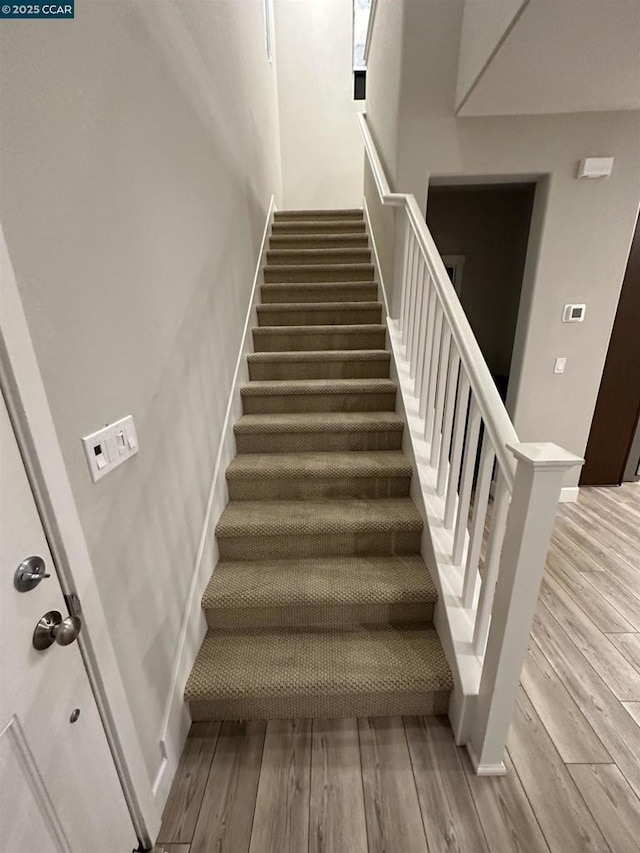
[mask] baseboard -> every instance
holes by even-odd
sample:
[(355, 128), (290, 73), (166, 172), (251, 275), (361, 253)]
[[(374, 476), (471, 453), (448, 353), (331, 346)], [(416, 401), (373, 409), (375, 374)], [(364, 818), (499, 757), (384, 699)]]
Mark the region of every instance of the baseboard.
[(561, 490), (559, 500), (560, 503), (565, 503), (576, 502), (578, 498), (579, 494), (579, 487), (575, 486), (576, 487), (563, 487)]
[(225, 471), (235, 453), (234, 425), (241, 413), (240, 387), (248, 378), (246, 355), (252, 350), (251, 329), (257, 324), (256, 311), (271, 225), (275, 208), (275, 197), (272, 195), (266, 220), (243, 330), (228, 398), (197, 555), (193, 571), (188, 600), (183, 618), (177, 652), (173, 666), (171, 687), (164, 714), (161, 739), (159, 745), (161, 762), (153, 784), (153, 795), (159, 807), (164, 808), (191, 723), (189, 713), (183, 697), (185, 684), (206, 631), (206, 622), (200, 603), (204, 591), (218, 559), (217, 545), (215, 539), (215, 527), (228, 501)]
[(500, 762), (496, 764), (481, 764), (469, 742), (466, 746), (469, 757), (474, 770), (477, 776), (505, 776), (507, 773), (504, 762)]
[(369, 237), (371, 242), (371, 247), (374, 259), (374, 265), (377, 272), (379, 285), (385, 308), (385, 314), (389, 318), (389, 306), (385, 284), (381, 270), (375, 237), (372, 227), (366, 197), (363, 197), (363, 208), (367, 231)]

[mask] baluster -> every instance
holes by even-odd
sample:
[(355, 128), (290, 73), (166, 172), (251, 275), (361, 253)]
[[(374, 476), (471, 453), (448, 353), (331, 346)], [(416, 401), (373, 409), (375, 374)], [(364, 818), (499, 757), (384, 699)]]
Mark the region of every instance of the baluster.
[(406, 299), (404, 309), (404, 314), (402, 328), (402, 342), (405, 347), (405, 357), (407, 356), (408, 340), (410, 324), (411, 304), (413, 285), (413, 276), (416, 251), (416, 241), (412, 231), (411, 236), (407, 275), (405, 281)]
[(431, 467), (435, 468), (438, 463), (438, 458), (442, 437), (442, 424), (444, 404), (446, 388), (446, 380), (449, 363), (449, 356), (451, 341), (451, 332), (449, 326), (445, 325), (438, 375), (434, 422), (431, 437), (431, 450), (430, 461)]
[(419, 396), (419, 417), (425, 418), (429, 375), (430, 371), (430, 357), (435, 324), (435, 316), (438, 299), (436, 291), (429, 273), (427, 275), (428, 301), (426, 331), (424, 350), (422, 360), (422, 383)]
[(487, 513), (489, 496), (495, 458), (495, 452), (486, 428), (483, 438), (479, 471), (475, 494), (472, 521), (467, 556), (462, 597), (463, 607), (468, 608), (472, 606), (478, 574), (479, 561)]
[(419, 245), (415, 240), (413, 263), (411, 273), (410, 305), (409, 310), (406, 356), (411, 372), (411, 362), (415, 348), (416, 318), (419, 294), (418, 288), (419, 280), (419, 272), (421, 256)]
[(418, 320), (419, 326), (419, 331), (416, 348), (414, 394), (420, 401), (422, 390), (425, 372), (425, 343), (426, 339), (430, 292), (430, 281), (426, 266), (423, 262), (421, 266), (420, 288), (421, 292), (420, 312)]
[(501, 472), (498, 476), (494, 506), (484, 567), (484, 572), (476, 616), (473, 639), (474, 653), (480, 657), (484, 652), (488, 633), (502, 546), (505, 534), (507, 513), (509, 505), (510, 496)]
[[(422, 307), (424, 292), (423, 282), (425, 263), (420, 250), (418, 247), (417, 262), (415, 311), (412, 320), (412, 342), (409, 355), (410, 367), (410, 377), (415, 380), (418, 359), (420, 332), (420, 326), (422, 311)], [(414, 383), (414, 394), (415, 392), (415, 381)]]
[(436, 303), (435, 311), (434, 330), (430, 355), (428, 387), (425, 417), (425, 427), (424, 436), (427, 441), (430, 438), (434, 419), (434, 406), (438, 369), (442, 346), (443, 320), (443, 312), (439, 297)]
[(408, 290), (407, 277), (410, 252), (412, 236), (411, 223), (407, 220), (405, 224), (406, 230), (404, 243), (403, 266), (401, 284), (401, 305), (398, 323), (399, 332), (403, 335), (403, 326), (406, 310), (406, 304), (408, 300)]
[(461, 367), (460, 378), (455, 414), (453, 445), (445, 505), (444, 528), (451, 528), (453, 522), (462, 454), (463, 443), (466, 427), (467, 413), (470, 389), (469, 382), (463, 367)]
[(463, 554), (472, 486), (477, 455), (478, 442), (481, 419), (481, 415), (474, 396), (472, 394), (469, 412), (461, 480), (459, 492), (459, 496), (453, 548), (453, 564), (457, 565), (461, 562)]
[(446, 396), (441, 444), (438, 463), (437, 493), (441, 498), (445, 493), (449, 461), (449, 453), (451, 445), (453, 426), (454, 410), (457, 393), (460, 362), (460, 357), (454, 342), (452, 339), (450, 349)]

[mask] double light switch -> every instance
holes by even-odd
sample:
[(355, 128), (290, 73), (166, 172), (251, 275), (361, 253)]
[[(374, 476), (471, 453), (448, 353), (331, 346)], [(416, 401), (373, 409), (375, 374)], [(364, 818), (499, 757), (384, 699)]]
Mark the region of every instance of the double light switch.
[(87, 436), (82, 439), (91, 475), (94, 482), (98, 480), (138, 452), (138, 444), (136, 431), (132, 416), (127, 416)]

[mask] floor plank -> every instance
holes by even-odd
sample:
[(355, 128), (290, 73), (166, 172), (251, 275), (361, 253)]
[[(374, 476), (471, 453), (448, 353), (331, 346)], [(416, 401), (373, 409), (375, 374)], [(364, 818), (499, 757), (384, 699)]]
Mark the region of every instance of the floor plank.
[(640, 728), (640, 702), (635, 702), (627, 703), (623, 702), (622, 704), (625, 709), (632, 717)]
[(551, 542), (551, 549), (556, 552), (562, 557), (579, 572), (601, 572), (605, 571), (604, 566), (595, 560), (592, 555), (578, 546), (566, 533), (558, 521)]
[(563, 682), (565, 686), (637, 795), (640, 795), (640, 728), (591, 666), (544, 606), (539, 604), (533, 624), (533, 637)]
[(279, 720), (269, 722), (267, 726), (250, 849), (250, 853), (300, 853), (308, 848), (311, 756), (311, 720)]
[(177, 844), (160, 843), (153, 847), (152, 853), (190, 853), (190, 845), (181, 843)]
[(563, 761), (581, 763), (611, 762), (611, 757), (591, 727), (553, 668), (536, 643), (532, 643), (521, 676), (521, 682), (530, 700), (551, 738)]
[[(580, 573), (559, 555), (551, 551), (548, 556), (546, 565), (547, 571), (547, 576), (551, 576), (577, 604), (596, 627), (604, 633), (625, 632), (634, 630), (633, 624), (627, 621), (615, 607), (605, 598), (596, 584), (597, 580), (611, 582), (606, 572), (588, 573)], [(592, 584), (590, 574), (594, 574)]]
[(357, 720), (353, 719), (338, 719), (334, 720), (313, 720), (309, 841), (309, 853), (367, 853), (367, 839)]
[(613, 643), (626, 658), (636, 669), (640, 670), (640, 634), (635, 633), (608, 634), (608, 639)]
[(507, 772), (506, 776), (496, 777), (476, 777), (465, 749), (460, 748), (459, 753), (491, 853), (499, 853), (503, 851), (511, 853), (549, 853), (549, 849), (509, 755), (505, 754), (504, 761)]
[(249, 849), (266, 727), (265, 722), (245, 723), (225, 722), (221, 729), (194, 834), (190, 853), (208, 853), (213, 850), (229, 853), (246, 853)]
[(633, 701), (640, 700), (640, 674), (593, 624), (581, 609), (562, 587), (549, 576), (545, 576), (541, 585), (540, 598), (573, 641), (607, 684), (618, 699), (622, 701)]
[(402, 719), (398, 717), (363, 719), (358, 720), (369, 853), (428, 853), (428, 849)]
[(585, 805), (569, 773), (524, 691), (520, 687), (508, 742), (509, 753), (547, 841), (553, 853), (610, 853), (609, 847)]
[(640, 802), (629, 786), (618, 768), (613, 764), (581, 765), (569, 766), (569, 771), (582, 796), (612, 849), (616, 853), (637, 853), (639, 848), (640, 830)]
[(481, 853), (488, 850), (484, 835), (448, 721), (438, 717), (408, 717), (404, 720), (406, 734), (427, 841), (430, 850), (445, 850), (454, 853)]
[(214, 722), (194, 725), (189, 733), (164, 811), (162, 824), (158, 838), (159, 842), (170, 843), (191, 842), (208, 776), (215, 750), (221, 723)]
[[(585, 579), (597, 592), (607, 606), (614, 607), (621, 616), (630, 625), (629, 632), (640, 631), (640, 598), (626, 586), (608, 572), (602, 573), (584, 574)], [(605, 633), (623, 633), (615, 629), (606, 630), (599, 625)]]

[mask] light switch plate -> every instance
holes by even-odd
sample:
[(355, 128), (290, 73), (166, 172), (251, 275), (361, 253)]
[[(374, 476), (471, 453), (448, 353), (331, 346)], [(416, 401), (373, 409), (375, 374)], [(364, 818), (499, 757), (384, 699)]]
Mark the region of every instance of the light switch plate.
[(133, 417), (129, 415), (81, 439), (83, 443), (92, 479), (96, 482), (138, 452), (138, 442)]
[(559, 374), (566, 372), (565, 371), (567, 358), (563, 357), (559, 357), (555, 359), (554, 369), (554, 373)]

